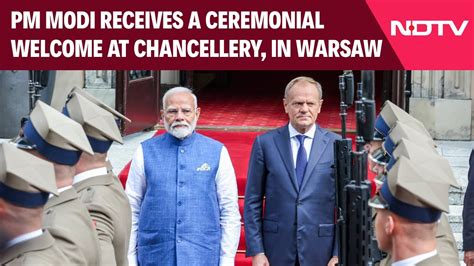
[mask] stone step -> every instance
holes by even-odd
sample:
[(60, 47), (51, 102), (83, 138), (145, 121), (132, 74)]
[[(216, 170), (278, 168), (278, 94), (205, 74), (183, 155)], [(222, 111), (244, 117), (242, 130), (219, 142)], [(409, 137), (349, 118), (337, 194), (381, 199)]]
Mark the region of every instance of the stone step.
[(443, 157), (444, 156), (465, 156), (469, 157), (471, 151), (474, 147), (474, 142), (472, 141), (450, 141), (436, 140), (437, 148), (437, 149)]
[(452, 171), (457, 181), (461, 188), (462, 192), (465, 192), (468, 182), (468, 168), (467, 166), (463, 167), (455, 167), (451, 166)]
[(459, 189), (455, 188), (450, 188), (449, 193), (449, 205), (459, 205), (459, 206), (463, 205), (464, 198), (464, 194), (465, 194), (464, 190)]
[[(462, 217), (463, 205), (450, 205), (449, 208), (448, 218), (453, 219), (452, 221), (455, 222), (462, 222)], [(451, 223), (451, 220), (450, 221)]]
[(459, 251), (462, 251), (462, 246), (463, 248), (462, 243), (463, 245), (462, 233), (453, 233), (455, 239), (457, 244), (457, 247)]
[(461, 156), (454, 156), (440, 155), (443, 157), (448, 160), (449, 164), (450, 164), (451, 168), (468, 168), (469, 164), (470, 149), (469, 152), (464, 155), (464, 154)]
[[(456, 167), (452, 167), (452, 170), (455, 177), (460, 187), (461, 188), (450, 188), (449, 199), (449, 204), (452, 205), (463, 205), (464, 195), (467, 187), (468, 181), (468, 167), (464, 166), (465, 167), (457, 166)], [(451, 157), (449, 158), (453, 158), (455, 157)], [(451, 163), (452, 165), (455, 163)]]
[(448, 215), (448, 219), (452, 228), (454, 237), (455, 238), (459, 254), (460, 262), (461, 260), (461, 265), (465, 265), (462, 261), (464, 256), (463, 250), (462, 225), (462, 207), (464, 206), (455, 205), (451, 205), (450, 208), (450, 212)]
[(461, 223), (463, 222), (462, 217), (462, 212), (463, 206), (461, 205), (450, 205), (450, 211), (448, 215), (448, 220), (454, 233), (462, 233), (463, 224)]
[(450, 223), (451, 229), (452, 227), (452, 232), (455, 233), (460, 233), (462, 234), (463, 227), (462, 223)]
[(438, 150), (441, 155), (448, 160), (457, 181), (461, 188), (459, 189), (451, 188), (450, 190), (449, 197), (450, 211), (448, 215), (448, 219), (453, 231), (459, 253), (460, 264), (465, 265), (463, 261), (464, 253), (462, 249), (463, 245), (463, 240), (462, 236), (463, 224), (462, 214), (464, 195), (467, 187), (468, 181), (469, 158), (472, 148), (474, 148), (474, 142), (459, 142), (437, 141), (438, 145)]
[(463, 205), (464, 194), (466, 190), (468, 182), (469, 157), (473, 147), (474, 142), (455, 142), (437, 141), (438, 145), (437, 149), (440, 155), (444, 157), (448, 161), (450, 165), (454, 175), (461, 189), (452, 188), (450, 189), (449, 202), (450, 205)]

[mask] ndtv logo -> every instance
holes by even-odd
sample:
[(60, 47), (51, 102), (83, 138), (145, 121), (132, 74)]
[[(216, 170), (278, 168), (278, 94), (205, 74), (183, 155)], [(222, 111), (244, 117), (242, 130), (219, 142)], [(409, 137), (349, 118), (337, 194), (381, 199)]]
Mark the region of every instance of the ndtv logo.
[(398, 34), (405, 36), (426, 36), (431, 35), (433, 30), (436, 30), (438, 36), (443, 36), (445, 30), (450, 31), (456, 36), (461, 36), (463, 33), (469, 21), (465, 20), (458, 26), (451, 20), (407, 20), (403, 25), (401, 21), (395, 20), (391, 20), (391, 36), (395, 36)]

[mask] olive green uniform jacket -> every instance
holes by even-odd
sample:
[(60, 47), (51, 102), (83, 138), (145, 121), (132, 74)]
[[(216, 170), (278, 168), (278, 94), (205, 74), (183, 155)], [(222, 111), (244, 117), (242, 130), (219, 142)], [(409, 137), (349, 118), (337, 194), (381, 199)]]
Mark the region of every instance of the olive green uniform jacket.
[(69, 260), (66, 257), (55, 244), (55, 240), (47, 230), (45, 230), (42, 235), (14, 245), (4, 250), (0, 251), (0, 265), (5, 265), (9, 266), (18, 265), (62, 265)]
[(58, 197), (53, 197), (49, 199), (45, 207), (44, 214), (44, 227), (48, 229), (56, 241), (56, 244), (60, 249), (69, 259), (70, 263), (82, 265), (99, 265), (99, 244), (97, 235), (91, 218), (84, 204), (81, 203), (75, 188), (70, 188), (60, 193)]
[(99, 239), (101, 251), (101, 265), (128, 265), (127, 256), (131, 230), (131, 209), (128, 199), (121, 185), (115, 181), (114, 175), (110, 173), (109, 174), (89, 178), (74, 184), (82, 202), (87, 208), (95, 224)]

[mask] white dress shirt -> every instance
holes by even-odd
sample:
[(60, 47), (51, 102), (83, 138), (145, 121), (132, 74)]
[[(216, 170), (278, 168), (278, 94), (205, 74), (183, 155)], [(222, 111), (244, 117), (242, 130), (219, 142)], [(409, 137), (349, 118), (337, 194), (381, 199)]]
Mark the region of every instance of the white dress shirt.
[[(240, 237), (240, 230), (241, 228), (236, 178), (233, 166), (227, 149), (224, 146), (221, 151), (219, 166), (215, 179), (216, 185), (217, 196), (220, 212), (221, 242), (220, 240), (220, 265), (234, 265), (234, 260)], [(140, 144), (133, 157), (127, 181), (125, 190), (130, 202), (132, 213), (132, 223), (128, 259), (130, 265), (137, 265), (137, 256), (136, 252), (138, 225), (138, 221), (142, 200), (146, 190), (146, 178), (144, 168), (143, 150)]]
[(6, 244), (5, 249), (20, 243), (38, 237), (42, 235), (43, 233), (42, 229), (40, 229), (24, 234), (20, 235), (11, 240)]
[[(58, 195), (65, 191), (73, 188), (73, 186), (71, 185), (67, 185), (69, 186), (62, 187), (57, 189), (58, 193)], [(50, 193), (49, 195), (49, 199), (50, 199), (55, 196), (54, 194)]]
[(289, 133), (293, 158), (294, 166), (296, 169), (296, 163), (297, 155), (300, 144), (297, 138), (295, 137), (298, 135), (305, 135), (306, 137), (304, 140), (304, 146), (306, 150), (307, 159), (309, 160), (309, 156), (311, 151), (313, 140), (315, 136), (316, 126), (315, 124), (304, 134), (299, 133), (289, 122), (288, 129), (289, 127)]
[(88, 170), (74, 176), (73, 183), (74, 184), (76, 184), (80, 182), (88, 179), (94, 177), (106, 175), (108, 174), (107, 167), (101, 167), (89, 170)]
[(422, 254), (409, 258), (395, 262), (392, 263), (392, 266), (413, 266), (420, 262), (429, 258), (437, 255), (437, 251), (436, 249), (432, 251), (427, 253)]

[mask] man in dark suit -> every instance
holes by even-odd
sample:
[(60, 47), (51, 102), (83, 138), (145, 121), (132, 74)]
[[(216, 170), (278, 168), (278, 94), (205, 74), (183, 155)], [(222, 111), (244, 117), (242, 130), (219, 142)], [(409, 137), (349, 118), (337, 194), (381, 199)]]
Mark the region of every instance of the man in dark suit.
[(468, 177), (468, 185), (466, 191), (464, 200), (463, 217), (463, 241), (464, 257), (464, 261), (467, 266), (474, 266), (474, 150), (472, 150), (470, 155)]
[(340, 136), (323, 129), (315, 123), (323, 102), (321, 85), (310, 77), (298, 77), (288, 83), (283, 101), (285, 111), (289, 117), (289, 124), (257, 137), (254, 143), (250, 159), (245, 198), (244, 215), (247, 256), (252, 256), (252, 265), (333, 265), (337, 262), (337, 247), (335, 237), (334, 215), (335, 205), (334, 163), (333, 144)]

